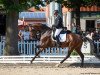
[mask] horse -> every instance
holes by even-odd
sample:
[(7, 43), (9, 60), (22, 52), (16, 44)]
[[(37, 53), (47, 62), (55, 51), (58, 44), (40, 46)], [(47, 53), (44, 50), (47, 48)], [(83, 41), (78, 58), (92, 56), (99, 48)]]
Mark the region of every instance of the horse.
[[(71, 33), (67, 33), (66, 37), (66, 41), (65, 42), (61, 42), (61, 46), (59, 47), (63, 48), (68, 47), (68, 53), (62, 61), (58, 64), (55, 66), (58, 66), (63, 63), (66, 59), (70, 57), (70, 56), (74, 49), (80, 56), (81, 58), (81, 67), (83, 67), (84, 63), (84, 55), (81, 51), (81, 48), (84, 41), (80, 35), (73, 33), (69, 32)], [(52, 39), (52, 32), (53, 30), (49, 27), (47, 27), (45, 31), (41, 36), (40, 38), (39, 45), (37, 46), (39, 49), (39, 50), (35, 55), (30, 62), (31, 64), (39, 54), (44, 50), (45, 50), (45, 48), (51, 47), (55, 47), (56, 45), (55, 46), (56, 42)], [(41, 26), (40, 27), (41, 29)]]

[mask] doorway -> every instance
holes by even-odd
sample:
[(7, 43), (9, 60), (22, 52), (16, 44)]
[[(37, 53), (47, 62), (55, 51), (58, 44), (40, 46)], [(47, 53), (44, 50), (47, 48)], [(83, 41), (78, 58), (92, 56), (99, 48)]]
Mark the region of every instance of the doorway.
[(95, 30), (95, 20), (86, 20), (86, 31)]

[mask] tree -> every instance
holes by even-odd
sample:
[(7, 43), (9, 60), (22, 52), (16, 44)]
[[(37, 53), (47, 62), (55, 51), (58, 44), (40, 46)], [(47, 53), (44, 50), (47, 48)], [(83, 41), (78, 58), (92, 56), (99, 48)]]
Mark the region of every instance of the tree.
[[(56, 0), (54, 1), (59, 3), (62, 4), (62, 8), (64, 6), (68, 8), (73, 8), (75, 13), (76, 23), (76, 25), (80, 25), (80, 8), (81, 6), (85, 7), (89, 6), (87, 7), (90, 7), (94, 5), (100, 6), (100, 0)], [(48, 3), (48, 4), (53, 1), (55, 0), (44, 0)]]
[(31, 7), (33, 6), (38, 9), (39, 9), (39, 6), (44, 4), (43, 3), (41, 0), (0, 0), (0, 4), (4, 7), (1, 9), (5, 9), (6, 13), (6, 37), (5, 48), (4, 53), (5, 51), (5, 55), (18, 55), (19, 54), (18, 49), (18, 24), (19, 12), (22, 11), (26, 10)]

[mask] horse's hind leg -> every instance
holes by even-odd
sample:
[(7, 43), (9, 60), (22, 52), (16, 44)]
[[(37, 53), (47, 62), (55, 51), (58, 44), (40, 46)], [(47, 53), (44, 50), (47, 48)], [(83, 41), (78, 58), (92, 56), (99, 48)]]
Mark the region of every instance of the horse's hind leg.
[(68, 58), (69, 58), (72, 51), (68, 51), (68, 55), (66, 55), (66, 57), (60, 62), (61, 64)]
[(63, 63), (67, 58), (69, 58), (72, 51), (73, 50), (68, 50), (68, 55), (66, 55), (66, 57), (59, 63), (61, 64), (57, 64), (56, 67), (60, 67), (58, 66)]
[(82, 60), (81, 61), (81, 67), (83, 67), (84, 63), (84, 56), (82, 52), (81, 53), (81, 49), (78, 48), (76, 51), (80, 56)]

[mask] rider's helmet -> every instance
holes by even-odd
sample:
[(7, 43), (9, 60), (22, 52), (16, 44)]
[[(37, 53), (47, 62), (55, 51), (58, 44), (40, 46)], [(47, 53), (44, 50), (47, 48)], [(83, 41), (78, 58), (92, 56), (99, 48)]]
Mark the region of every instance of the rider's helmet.
[(54, 10), (54, 15), (55, 15), (59, 13), (58, 10)]

